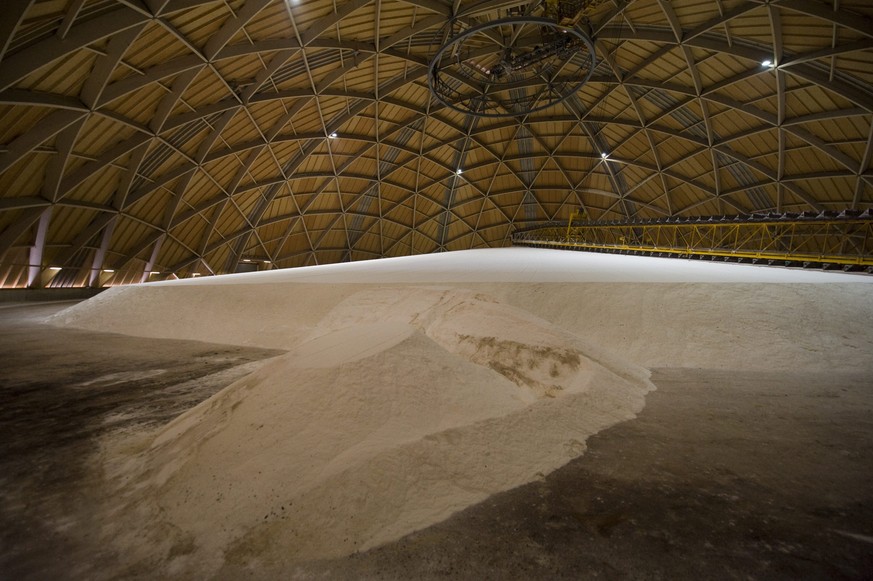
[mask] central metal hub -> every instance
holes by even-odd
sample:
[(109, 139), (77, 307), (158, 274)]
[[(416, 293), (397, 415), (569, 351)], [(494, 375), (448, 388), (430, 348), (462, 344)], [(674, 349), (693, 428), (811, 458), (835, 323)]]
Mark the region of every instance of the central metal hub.
[(456, 31), (453, 37), (440, 48), (429, 65), (428, 81), (431, 90), (439, 101), (456, 111), (482, 117), (519, 117), (554, 106), (579, 90), (590, 78), (596, 63), (592, 40), (577, 27), (563, 26), (550, 19), (531, 17), (511, 17)]

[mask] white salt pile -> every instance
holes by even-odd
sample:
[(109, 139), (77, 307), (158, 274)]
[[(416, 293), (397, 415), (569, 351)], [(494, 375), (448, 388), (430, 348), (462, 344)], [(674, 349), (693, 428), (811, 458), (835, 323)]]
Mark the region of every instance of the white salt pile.
[(52, 323), (145, 336), (194, 339), (284, 349), (288, 352), (207, 400), (141, 443), (107, 446), (107, 464), (119, 503), (107, 533), (129, 553), (161, 567), (161, 573), (207, 575), (225, 564), (285, 563), (341, 555), (381, 544), (438, 521), (490, 495), (544, 475), (584, 452), (586, 437), (639, 413), (650, 385), (645, 365), (756, 368), (869, 368), (873, 334), (865, 323), (873, 313), (867, 277), (530, 249), (496, 249), (111, 289), (54, 317)]
[(433, 284), (475, 290), (532, 313), (605, 350), (644, 367), (698, 367), (703, 368), (872, 370), (873, 332), (867, 322), (873, 318), (872, 276), (719, 263), (523, 248), (501, 248), (398, 258), (364, 262), (191, 279), (131, 287), (116, 287), (54, 317), (53, 323), (148, 337), (189, 339), (281, 349), (291, 348), (314, 331), (328, 311), (363, 286), (396, 289), (400, 294), (409, 285)]
[(569, 333), (535, 317), (481, 295), (454, 289), (416, 288), (399, 293), (393, 289), (361, 290), (326, 314), (315, 335), (161, 429), (141, 454), (123, 460), (115, 473), (128, 517), (114, 523), (113, 537), (126, 543), (125, 553), (174, 555), (168, 573), (213, 572), (228, 560), (239, 565), (266, 559), (274, 563), (338, 556), (387, 542), (440, 520), (492, 494), (540, 478), (583, 452), (588, 436), (640, 412), (650, 385), (643, 369), (597, 354)]

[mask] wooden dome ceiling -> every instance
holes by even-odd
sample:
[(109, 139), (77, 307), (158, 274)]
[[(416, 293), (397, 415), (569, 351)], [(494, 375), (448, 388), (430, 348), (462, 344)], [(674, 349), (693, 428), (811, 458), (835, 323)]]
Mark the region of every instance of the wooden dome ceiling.
[(517, 13), (526, 4), (506, 0), (6, 0), (0, 22), (0, 276), (3, 286), (75, 286), (138, 281), (149, 277), (233, 272), (256, 262), (281, 267), (504, 245), (514, 228), (566, 217), (581, 205), (593, 220), (869, 208), (873, 205), (873, 6), (866, 0), (617, 0), (581, 3), (599, 61), (588, 83), (561, 105), (520, 118), (480, 119), (455, 112), (432, 97), (427, 84), (427, 63), (445, 41), (450, 21), (472, 25)]

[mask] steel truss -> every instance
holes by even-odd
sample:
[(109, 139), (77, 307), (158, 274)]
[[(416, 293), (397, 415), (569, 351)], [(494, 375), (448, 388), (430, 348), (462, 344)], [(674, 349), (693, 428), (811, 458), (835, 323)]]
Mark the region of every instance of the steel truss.
[(609, 222), (603, 223), (585, 222), (574, 225), (573, 220), (517, 231), (511, 236), (514, 245), (607, 252), (733, 261), (822, 268), (839, 267), (845, 270), (865, 270), (873, 273), (873, 211), (864, 212), (781, 214), (668, 219), (664, 220)]

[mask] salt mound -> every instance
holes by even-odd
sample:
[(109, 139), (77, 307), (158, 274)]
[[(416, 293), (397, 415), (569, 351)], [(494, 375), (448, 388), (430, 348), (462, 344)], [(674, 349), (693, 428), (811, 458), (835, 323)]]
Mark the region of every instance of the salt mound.
[(640, 412), (649, 389), (648, 371), (594, 354), (573, 335), (523, 311), (470, 291), (413, 287), (405, 290), (365, 289), (350, 296), (328, 313), (307, 340), (183, 415), (155, 435), (136, 456), (115, 453), (114, 470), (121, 517), (108, 532), (128, 552), (173, 574), (209, 575), (228, 562), (236, 565), (275, 564), (338, 556), (379, 545), (436, 522), (492, 494), (539, 478), (582, 453), (586, 437)]
[(110, 289), (49, 319), (54, 324), (147, 337), (196, 340), (289, 350), (319, 330), (327, 313), (361, 289), (394, 289), (397, 294), (439, 280), (442, 286), (478, 291), (540, 317), (603, 349), (643, 367), (689, 367), (760, 370), (834, 369), (872, 371), (873, 332), (867, 323), (873, 315), (872, 276), (732, 264), (522, 248), (506, 248), (448, 253), (305, 268), (200, 278)]

